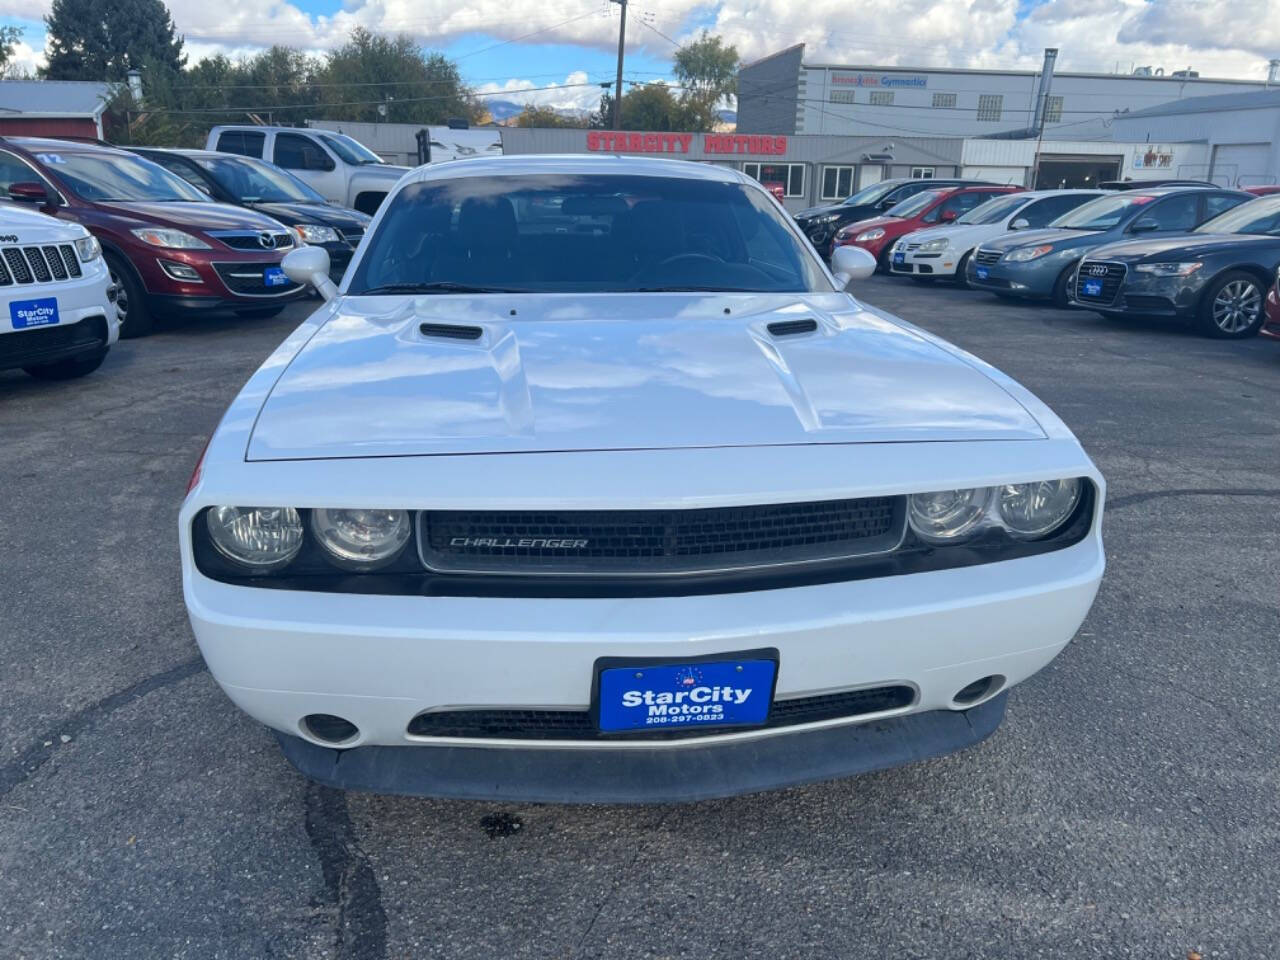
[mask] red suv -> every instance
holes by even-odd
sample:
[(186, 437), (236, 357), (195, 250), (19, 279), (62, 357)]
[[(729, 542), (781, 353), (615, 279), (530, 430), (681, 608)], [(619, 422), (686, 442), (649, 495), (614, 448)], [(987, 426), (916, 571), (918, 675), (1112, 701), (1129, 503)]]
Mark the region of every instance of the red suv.
[(99, 240), (117, 290), (116, 305), (124, 338), (149, 334), (157, 315), (196, 313), (207, 315), (273, 316), (305, 290), (285, 277), (279, 262), (294, 243), (291, 232), (271, 217), (238, 207), (217, 203), (178, 176), (130, 152), (89, 143), (31, 138), (0, 138), (0, 198), (34, 204), (50, 215), (82, 224)]
[(890, 252), (897, 239), (909, 233), (931, 226), (952, 222), (971, 209), (997, 195), (1022, 191), (1023, 187), (991, 185), (945, 188), (926, 190), (900, 202), (881, 216), (851, 224), (838, 231), (833, 241), (835, 246), (853, 244), (862, 247), (876, 257), (881, 271), (888, 272)]

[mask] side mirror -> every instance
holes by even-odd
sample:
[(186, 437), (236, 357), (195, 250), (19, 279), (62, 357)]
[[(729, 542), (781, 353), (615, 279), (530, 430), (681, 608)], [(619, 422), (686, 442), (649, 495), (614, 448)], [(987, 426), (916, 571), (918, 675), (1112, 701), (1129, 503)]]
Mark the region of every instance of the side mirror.
[(31, 181), (23, 181), (11, 184), (8, 189), (8, 196), (13, 201), (44, 206), (52, 205), (47, 190), (42, 183)]
[(1141, 218), (1134, 223), (1128, 230), (1132, 233), (1141, 233), (1157, 231), (1161, 229), (1160, 224), (1155, 220), (1148, 218)]
[(878, 205), (878, 209), (882, 210), (887, 210), (897, 205), (899, 201), (895, 199), (888, 199), (881, 201)]
[(939, 216), (939, 221), (942, 223), (951, 223), (957, 220), (958, 216), (957, 212), (953, 210), (943, 210)]
[(863, 248), (851, 245), (836, 246), (831, 255), (831, 269), (838, 286), (842, 290), (854, 279), (862, 280), (873, 275), (877, 267), (876, 257)]
[(281, 266), (287, 277), (295, 283), (312, 286), (326, 302), (337, 297), (337, 287), (329, 277), (330, 259), (326, 250), (318, 246), (305, 246), (294, 249), (284, 256)]
[(1029, 228), (1031, 225), (1027, 219), (1023, 218), (1018, 218), (1011, 222), (1009, 229), (1012, 230), (1020, 230)]

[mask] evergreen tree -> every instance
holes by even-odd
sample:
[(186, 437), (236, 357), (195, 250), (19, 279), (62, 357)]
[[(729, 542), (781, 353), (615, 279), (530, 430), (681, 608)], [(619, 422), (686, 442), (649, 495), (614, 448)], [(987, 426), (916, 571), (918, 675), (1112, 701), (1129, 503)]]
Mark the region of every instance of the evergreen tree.
[(47, 30), (46, 66), (40, 71), (44, 78), (58, 80), (93, 80), (122, 81), (130, 70), (147, 64), (154, 70), (178, 73), (184, 67), (183, 39), (177, 35), (168, 10), (162, 0), (53, 0), (51, 12), (45, 19)]

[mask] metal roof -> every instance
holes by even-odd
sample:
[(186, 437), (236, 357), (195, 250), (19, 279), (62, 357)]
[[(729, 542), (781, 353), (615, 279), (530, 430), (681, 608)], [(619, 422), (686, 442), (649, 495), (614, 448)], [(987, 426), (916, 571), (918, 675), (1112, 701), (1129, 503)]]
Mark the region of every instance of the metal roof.
[(1135, 111), (1117, 114), (1116, 118), (1121, 120), (1139, 118), (1250, 109), (1264, 109), (1280, 107), (1280, 88), (1259, 91), (1191, 97)]
[(98, 119), (105, 110), (115, 85), (106, 82), (80, 81), (0, 80), (0, 116), (61, 117), (82, 117)]

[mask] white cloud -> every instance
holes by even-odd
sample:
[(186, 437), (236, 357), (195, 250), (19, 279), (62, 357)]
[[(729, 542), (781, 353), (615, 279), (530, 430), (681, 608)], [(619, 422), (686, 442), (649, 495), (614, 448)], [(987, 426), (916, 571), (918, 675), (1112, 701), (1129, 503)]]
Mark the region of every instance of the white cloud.
[(598, 107), (602, 91), (596, 83), (590, 83), (585, 71), (575, 71), (567, 76), (563, 83), (534, 82), (526, 79), (510, 79), (501, 84), (491, 82), (477, 86), (477, 92), (484, 94), (494, 94), (496, 99), (509, 100), (520, 104), (549, 107), (559, 110), (586, 111)]

